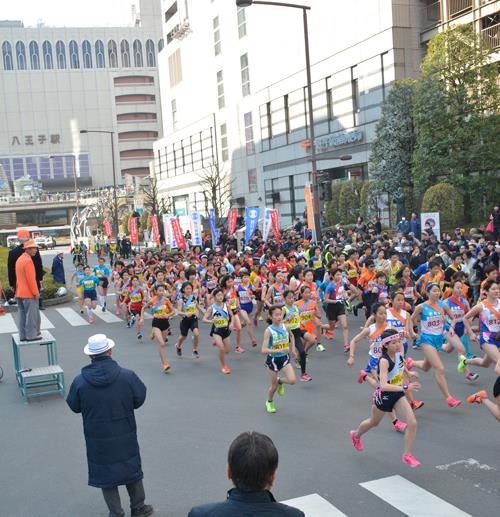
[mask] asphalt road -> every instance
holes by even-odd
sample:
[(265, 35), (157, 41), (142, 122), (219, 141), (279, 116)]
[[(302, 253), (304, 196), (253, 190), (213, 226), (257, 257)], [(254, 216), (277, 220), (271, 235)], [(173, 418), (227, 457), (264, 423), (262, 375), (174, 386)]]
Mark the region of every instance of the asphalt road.
[[(117, 342), (113, 357), (122, 365), (134, 369), (149, 389), (145, 405), (136, 412), (148, 503), (154, 504), (157, 516), (184, 517), (193, 505), (223, 499), (230, 485), (225, 474), (227, 449), (233, 438), (243, 430), (256, 430), (266, 433), (276, 442), (280, 455), (280, 464), (274, 494), (279, 501), (317, 493), (349, 517), (419, 515), (445, 515), (426, 510), (424, 502), (419, 509), (423, 513), (403, 513), (359, 484), (398, 475), (463, 511), (446, 515), (497, 516), (500, 493), (500, 456), (498, 424), (483, 407), (462, 406), (450, 410), (444, 403), (431, 374), (422, 374), (423, 387), (418, 396), (426, 405), (417, 412), (418, 426), (415, 455), (424, 465), (419, 469), (411, 469), (400, 462), (404, 437), (393, 431), (387, 418), (364, 438), (365, 453), (356, 453), (347, 433), (369, 414), (371, 393), (367, 386), (356, 384), (356, 372), (364, 365), (365, 357), (359, 352), (354, 370), (347, 369), (338, 336), (328, 344), (326, 353), (310, 353), (308, 372), (314, 380), (287, 388), (286, 396), (276, 398), (277, 414), (267, 414), (264, 406), (268, 381), (263, 355), (246, 344), (246, 354), (230, 356), (231, 376), (219, 373), (216, 354), (208, 337), (208, 328), (203, 326), (199, 360), (190, 357), (188, 340), (183, 358), (174, 357), (173, 338), (167, 352), (173, 370), (167, 375), (162, 373), (156, 346), (148, 340), (138, 343), (133, 332), (122, 323), (106, 323), (97, 317), (95, 324), (73, 327), (53, 308), (43, 312), (54, 327), (50, 330), (57, 339), (60, 365), (64, 368), (67, 387), (88, 361), (82, 350), (89, 335), (105, 332)], [(87, 486), (87, 470), (81, 417), (72, 413), (60, 396), (40, 398), (24, 404), (15, 383), (9, 333), (1, 333), (0, 364), (6, 372), (0, 386), (0, 516), (5, 517), (45, 516), (58, 517), (106, 516), (107, 511), (99, 490)], [(492, 369), (479, 371), (481, 377), (472, 387), (456, 370), (455, 357), (445, 356), (451, 394), (462, 399), (477, 389), (491, 390), (494, 378)], [(350, 333), (355, 333), (363, 320), (350, 317)], [(34, 347), (28, 360), (37, 365), (39, 351)], [(309, 512), (308, 517), (321, 517), (334, 514)], [(262, 323), (257, 333), (259, 341), (263, 332)], [(43, 261), (51, 261), (52, 255), (45, 255)], [(175, 339), (178, 325), (173, 323)]]

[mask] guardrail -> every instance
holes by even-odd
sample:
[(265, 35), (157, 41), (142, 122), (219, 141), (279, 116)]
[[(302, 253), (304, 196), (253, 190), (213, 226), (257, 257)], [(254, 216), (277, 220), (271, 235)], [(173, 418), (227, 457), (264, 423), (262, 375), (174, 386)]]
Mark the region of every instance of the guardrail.
[(484, 39), (488, 45), (492, 48), (496, 48), (500, 46), (500, 23), (493, 25), (482, 30), (481, 33)]

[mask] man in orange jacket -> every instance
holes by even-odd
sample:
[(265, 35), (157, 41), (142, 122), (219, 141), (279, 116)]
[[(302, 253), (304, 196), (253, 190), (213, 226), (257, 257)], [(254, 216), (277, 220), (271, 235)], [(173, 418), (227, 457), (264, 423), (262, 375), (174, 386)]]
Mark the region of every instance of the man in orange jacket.
[(38, 249), (36, 243), (32, 240), (28, 240), (23, 244), (24, 252), (17, 260), (15, 264), (16, 282), (16, 295), (19, 318), (19, 335), (21, 341), (36, 341), (41, 339), (41, 330), (40, 332), (41, 321), (39, 309), (39, 291), (36, 276), (36, 272), (32, 257), (37, 253)]

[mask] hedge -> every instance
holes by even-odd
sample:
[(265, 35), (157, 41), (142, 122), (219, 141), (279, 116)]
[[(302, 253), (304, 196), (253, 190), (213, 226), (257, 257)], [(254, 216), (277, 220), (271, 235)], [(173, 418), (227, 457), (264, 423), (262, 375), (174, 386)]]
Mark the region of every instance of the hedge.
[(447, 183), (439, 183), (427, 189), (423, 197), (421, 212), (440, 212), (440, 218), (441, 228), (445, 230), (451, 229), (461, 225), (463, 213), (463, 204), (462, 197), (455, 187)]

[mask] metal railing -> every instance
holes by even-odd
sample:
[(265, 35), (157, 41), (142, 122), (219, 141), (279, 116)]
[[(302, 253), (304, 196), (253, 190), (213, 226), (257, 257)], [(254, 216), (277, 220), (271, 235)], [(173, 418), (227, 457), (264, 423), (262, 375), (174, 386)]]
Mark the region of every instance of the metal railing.
[(482, 30), (481, 33), (484, 39), (488, 45), (492, 48), (496, 48), (500, 46), (500, 23), (488, 27)]
[(424, 26), (427, 28), (435, 26), (441, 22), (441, 13), (440, 0), (431, 4), (429, 4), (424, 7)]
[[(62, 203), (76, 201), (76, 195), (74, 191), (68, 191), (70, 192), (46, 193), (42, 193), (38, 195), (16, 196), (0, 196), (0, 205), (15, 204), (44, 203)], [(112, 187), (107, 188), (89, 190), (83, 189), (78, 191), (78, 197), (80, 201), (88, 199), (95, 199), (107, 191), (111, 192)], [(120, 187), (117, 191), (117, 196), (120, 197), (133, 196), (134, 192)]]
[(450, 18), (456, 16), (465, 12), (472, 9), (473, 5), (473, 0), (449, 0), (449, 4), (448, 11)]

